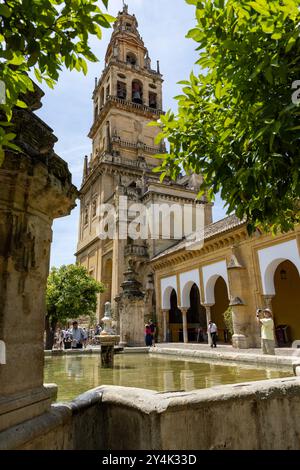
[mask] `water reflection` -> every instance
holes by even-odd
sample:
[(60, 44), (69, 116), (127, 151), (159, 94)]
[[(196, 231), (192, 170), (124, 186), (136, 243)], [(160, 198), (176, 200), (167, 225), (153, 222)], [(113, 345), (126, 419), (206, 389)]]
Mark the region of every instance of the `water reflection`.
[(174, 382), (174, 372), (171, 370), (166, 370), (164, 371), (163, 372), (163, 387), (165, 391), (170, 390), (170, 391), (174, 390), (175, 387)]
[(102, 369), (100, 355), (71, 356), (54, 357), (45, 359), (45, 365), (44, 382), (49, 383), (58, 383), (58, 400), (69, 400), (86, 391), (101, 385), (114, 385), (144, 388), (161, 391), (191, 390), (210, 387), (223, 384), (236, 383), (289, 376), (293, 373), (272, 369), (255, 369), (249, 366), (238, 367), (234, 365), (228, 365), (198, 361), (191, 359), (190, 361), (167, 357), (156, 356), (149, 354), (120, 354), (115, 357), (115, 369)]
[(181, 387), (182, 389), (187, 391), (194, 390), (195, 388), (195, 375), (193, 371), (188, 369), (187, 369), (180, 371), (180, 377)]

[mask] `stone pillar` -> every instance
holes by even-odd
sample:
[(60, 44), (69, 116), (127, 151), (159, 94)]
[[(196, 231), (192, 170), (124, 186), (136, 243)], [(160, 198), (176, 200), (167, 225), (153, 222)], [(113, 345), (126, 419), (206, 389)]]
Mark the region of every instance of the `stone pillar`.
[(188, 335), (187, 318), (187, 314), (188, 308), (178, 307), (181, 311), (182, 315), (183, 327), (183, 339), (184, 343), (188, 343)]
[(248, 319), (246, 308), (241, 299), (235, 298), (229, 304), (232, 309), (232, 313), (233, 327), (234, 333), (232, 337), (232, 346), (235, 348), (244, 349), (248, 347), (248, 340), (246, 334), (250, 328), (249, 317)]
[(71, 177), (66, 163), (54, 153), (53, 148), (56, 138), (49, 127), (31, 112), (40, 106), (41, 90), (37, 89), (28, 99), (28, 110), (15, 110), (13, 115), (14, 131), (17, 135), (16, 142), (23, 152), (18, 153), (6, 151), (3, 165), (0, 168), (0, 340), (4, 340), (6, 347), (6, 364), (0, 365), (0, 431), (42, 414), (50, 409), (51, 394), (43, 385), (44, 350), (43, 337), (45, 322), (45, 290), (49, 267), (50, 244), (52, 237), (52, 219), (67, 215), (74, 206), (77, 192), (71, 181)]
[(132, 299), (124, 297), (123, 298), (121, 294), (119, 302), (120, 328), (120, 346), (145, 346), (145, 339), (144, 335), (145, 325), (145, 304), (143, 298), (132, 298)]
[(131, 264), (124, 274), (124, 281), (121, 285), (123, 291), (118, 298), (120, 326), (120, 344), (124, 346), (126, 345), (131, 346), (141, 346), (145, 345), (144, 331), (145, 329), (145, 295), (141, 288), (141, 284), (136, 279), (136, 274)]
[(204, 308), (205, 306), (206, 312), (207, 326), (208, 344), (210, 345), (212, 344), (212, 340), (210, 332), (208, 330), (208, 326), (209, 322), (211, 319), (211, 307), (215, 304), (203, 304)]
[(157, 342), (159, 343), (164, 341), (164, 316), (162, 308), (158, 309), (156, 316), (157, 322)]
[[(252, 312), (247, 310), (247, 308), (245, 304), (251, 302), (249, 291), (250, 280), (249, 278), (248, 271), (241, 260), (240, 253), (240, 249), (238, 245), (233, 245), (231, 248), (231, 257), (227, 265), (228, 275), (230, 286), (231, 299), (229, 305), (232, 310), (232, 317), (234, 333), (232, 337), (232, 346), (235, 348), (244, 349), (249, 347), (249, 343), (254, 342), (253, 333), (253, 324), (254, 318)], [(246, 302), (242, 300), (246, 298)]]
[(168, 342), (169, 340), (169, 310), (167, 309), (162, 309), (161, 312), (162, 312), (163, 320), (163, 340), (164, 342)]

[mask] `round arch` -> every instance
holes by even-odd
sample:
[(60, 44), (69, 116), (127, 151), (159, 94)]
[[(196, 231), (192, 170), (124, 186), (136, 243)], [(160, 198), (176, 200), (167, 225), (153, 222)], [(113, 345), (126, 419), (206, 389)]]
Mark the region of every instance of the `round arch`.
[(137, 56), (132, 52), (127, 52), (126, 57), (126, 62), (131, 65), (137, 65)]
[(172, 292), (174, 289), (176, 293), (176, 290), (171, 286), (167, 286), (169, 287), (166, 287), (163, 293), (162, 300), (162, 308), (165, 309), (169, 309), (171, 308), (171, 304), (170, 300)]
[(139, 104), (143, 104), (143, 84), (140, 80), (136, 79), (135, 78), (132, 82), (132, 102), (135, 103)]
[(285, 258), (277, 258), (270, 262), (269, 264), (266, 268), (264, 274), (264, 279), (265, 295), (274, 295), (276, 294), (275, 285), (275, 274), (277, 270), (277, 269), (281, 264), (285, 262), (289, 262), (293, 264), (298, 271), (298, 275), (300, 272), (299, 267), (295, 264), (293, 260)]
[(300, 340), (300, 299), (299, 295), (300, 285), (300, 281), (299, 272), (295, 264), (288, 260), (285, 260), (276, 267), (273, 280), (275, 288), (275, 294), (272, 300), (272, 310), (274, 318), (275, 327), (281, 327), (277, 332), (278, 346), (284, 346), (297, 340)]
[(170, 303), (170, 298), (173, 288), (175, 291), (178, 297), (177, 282), (176, 276), (172, 276), (167, 278), (163, 278), (160, 280), (161, 294), (161, 308), (165, 310), (169, 310), (171, 306)]
[[(190, 306), (187, 311), (187, 322), (190, 328), (200, 328), (206, 327), (206, 311), (204, 307), (201, 303), (200, 294), (200, 290), (196, 283), (194, 283), (191, 288), (189, 294), (189, 300)], [(196, 340), (195, 337), (190, 340)]]
[(300, 274), (300, 261), (299, 252), (296, 239), (293, 239), (283, 243), (278, 243), (263, 249), (258, 250), (258, 255), (262, 285), (263, 295), (275, 295), (274, 276), (278, 266), (285, 261), (289, 261), (295, 265)]
[(194, 281), (188, 281), (184, 286), (181, 293), (181, 307), (188, 308), (192, 307), (191, 306), (190, 299), (190, 293), (192, 288), (195, 283)]
[(227, 284), (222, 276), (218, 276), (213, 283), (213, 288), (214, 304), (211, 308), (211, 318), (214, 323), (216, 323), (218, 330), (218, 335), (220, 340), (226, 342), (228, 339), (226, 326), (224, 320), (224, 315), (223, 317), (224, 312), (228, 309), (229, 305), (229, 297), (228, 288)]
[(223, 260), (209, 265), (203, 266), (202, 271), (203, 275), (204, 293), (204, 303), (213, 305), (215, 302), (215, 285), (219, 277), (223, 278), (225, 282), (227, 287), (228, 295), (230, 295), (230, 292), (228, 280), (227, 267), (226, 260)]
[(205, 288), (205, 293), (206, 303), (211, 304), (215, 304), (215, 286), (218, 279), (221, 278), (222, 278), (226, 284), (226, 282), (224, 278), (218, 274), (214, 274), (208, 279)]

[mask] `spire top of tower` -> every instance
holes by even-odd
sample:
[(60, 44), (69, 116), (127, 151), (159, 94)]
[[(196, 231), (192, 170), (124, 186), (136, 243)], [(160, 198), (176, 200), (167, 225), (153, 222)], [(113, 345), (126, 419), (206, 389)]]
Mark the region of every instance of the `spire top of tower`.
[(125, 4), (125, 0), (122, 0), (123, 6), (123, 12), (127, 14), (128, 14), (128, 6), (129, 5)]

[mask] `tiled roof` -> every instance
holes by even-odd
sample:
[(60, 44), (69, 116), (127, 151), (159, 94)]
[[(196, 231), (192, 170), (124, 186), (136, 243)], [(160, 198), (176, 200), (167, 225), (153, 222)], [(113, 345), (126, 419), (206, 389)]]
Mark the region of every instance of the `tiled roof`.
[[(204, 242), (215, 236), (233, 229), (244, 224), (245, 221), (238, 219), (234, 214), (223, 219), (209, 225), (204, 229)], [(151, 261), (157, 260), (163, 257), (181, 250), (182, 249), (187, 249), (188, 243), (189, 243), (185, 238), (173, 246), (165, 250), (154, 257), (153, 257)]]

